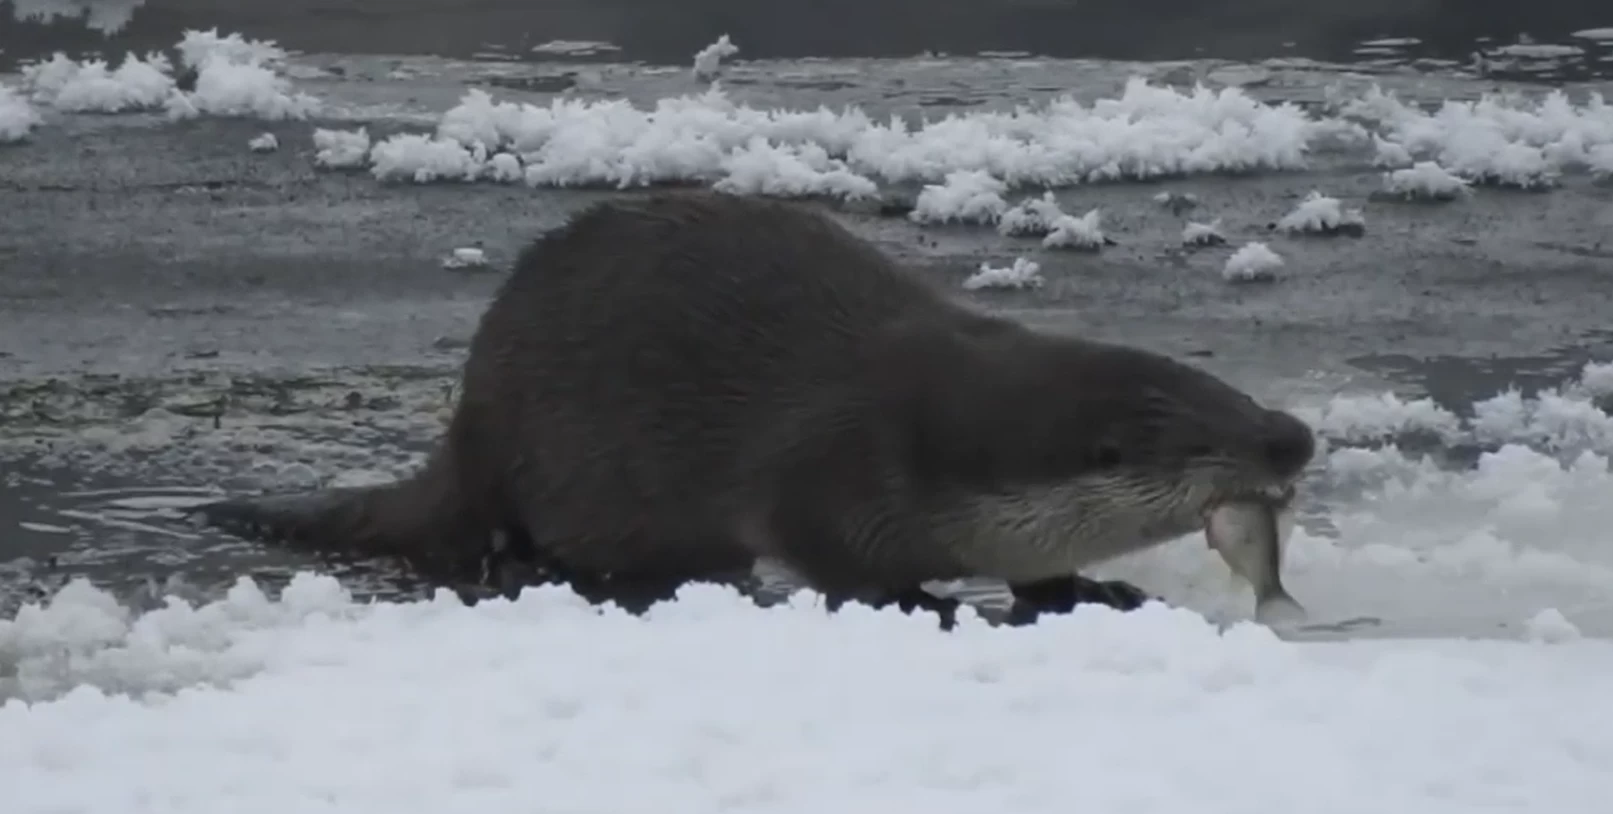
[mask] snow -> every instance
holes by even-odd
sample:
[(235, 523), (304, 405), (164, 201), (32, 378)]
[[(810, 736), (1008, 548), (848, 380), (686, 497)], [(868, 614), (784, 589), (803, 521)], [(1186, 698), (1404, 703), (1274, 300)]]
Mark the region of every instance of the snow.
[(1009, 189), (1005, 183), (986, 172), (978, 170), (960, 170), (948, 174), (942, 184), (926, 184), (916, 199), (915, 206), (908, 216), (912, 221), (920, 223), (995, 223), (1009, 209), (1003, 195)]
[(1048, 190), (1039, 198), (1027, 198), (1002, 213), (998, 222), (997, 229), (1003, 236), (1027, 236), (1042, 237), (1052, 230), (1053, 224), (1065, 215), (1059, 205), (1053, 192)]
[(1221, 220), (1217, 218), (1208, 223), (1202, 223), (1189, 221), (1182, 231), (1182, 244), (1189, 246), (1211, 246), (1224, 244), (1226, 240), (1225, 236), (1221, 231)]
[(729, 35), (724, 33), (718, 39), (701, 50), (694, 57), (693, 74), (703, 81), (708, 81), (716, 78), (721, 69), (721, 61), (725, 58), (739, 53), (739, 48), (731, 42)]
[(278, 151), (279, 145), (278, 138), (272, 133), (264, 133), (249, 140), (248, 146), (251, 151), (261, 153)]
[(849, 170), (843, 160), (832, 158), (822, 146), (815, 144), (774, 144), (759, 135), (732, 152), (722, 162), (723, 178), (714, 185), (715, 190), (732, 194), (786, 197), (822, 196), (851, 200), (870, 198), (878, 195), (878, 186), (872, 181)]
[(25, 97), (5, 85), (0, 85), (0, 144), (8, 144), (22, 141), (28, 137), (33, 129), (41, 124), (42, 118)]
[(1344, 209), (1340, 200), (1312, 190), (1294, 209), (1277, 221), (1276, 229), (1291, 234), (1312, 234), (1321, 235), (1352, 234), (1358, 236), (1364, 232), (1364, 217), (1360, 209)]
[(1331, 644), (1286, 642), (1254, 624), (1221, 630), (1190, 611), (1153, 606), (1128, 615), (1094, 608), (1027, 629), (993, 629), (970, 617), (946, 636), (929, 619), (850, 608), (831, 616), (807, 597), (764, 611), (719, 588), (690, 589), (643, 619), (594, 610), (557, 588), (467, 608), (447, 597), (406, 604), (355, 604), (332, 579), (300, 574), (276, 600), (243, 579), (224, 599), (195, 609), (182, 603), (132, 617), (97, 591), (78, 584), (0, 627), (0, 652), (17, 663), (14, 700), (0, 708), (0, 775), (10, 813), (161, 810), (172, 813), (232, 811), (477, 811), (542, 802), (543, 810), (616, 814), (657, 811), (795, 812), (856, 809), (880, 799), (937, 812), (1066, 812), (1072, 799), (1093, 810), (1359, 812), (1602, 811), (1613, 752), (1613, 714), (1604, 702), (1613, 646), (1603, 642), (1363, 641)]
[(1100, 210), (1093, 209), (1079, 217), (1065, 215), (1061, 216), (1052, 223), (1052, 228), (1042, 241), (1044, 248), (1064, 248), (1095, 251), (1101, 249), (1107, 241), (1100, 224)]
[(1451, 201), (1471, 193), (1470, 184), (1433, 161), (1422, 161), (1408, 168), (1386, 173), (1384, 177), (1384, 187), (1386, 192), (1409, 199), (1420, 200)]
[[(610, 185), (624, 188), (660, 183), (725, 182), (740, 189), (779, 188), (785, 194), (858, 194), (876, 182), (944, 184), (958, 172), (997, 179), (1004, 189), (1029, 185), (1064, 186), (1089, 181), (1140, 179), (1174, 174), (1304, 168), (1309, 140), (1333, 129), (1313, 121), (1294, 105), (1264, 105), (1235, 89), (1183, 93), (1135, 79), (1120, 96), (1086, 105), (1067, 98), (1010, 112), (957, 114), (915, 124), (896, 117), (880, 123), (858, 108), (801, 110), (755, 108), (735, 101), (717, 86), (695, 95), (661, 99), (645, 110), (623, 99), (591, 100), (557, 96), (545, 105), (494, 100), (487, 92), (473, 88), (439, 118), (435, 136), (459, 143), (468, 156), (480, 145), (491, 153), (502, 148), (519, 155), (532, 186)], [(795, 179), (763, 184), (755, 174), (769, 166)]]
[(348, 131), (319, 128), (314, 131), (313, 140), (316, 150), (315, 162), (318, 167), (329, 169), (349, 169), (365, 167), (369, 159), (371, 143), (367, 128), (362, 127)]
[(1228, 258), (1223, 268), (1223, 278), (1230, 282), (1273, 281), (1284, 263), (1283, 259), (1263, 242), (1251, 241), (1242, 246)]
[[(1284, 399), (1317, 428), (1323, 446), (1304, 488), (1319, 514), (1303, 514), (1286, 551), (1285, 582), (1317, 620), (1380, 617), (1384, 636), (1284, 637), (1244, 622), (1253, 602), (1197, 535), (1106, 565), (1097, 574), (1136, 581), (1175, 604), (1124, 615), (1094, 608), (1022, 629), (992, 629), (967, 615), (955, 634), (941, 634), (930, 619), (852, 607), (831, 617), (809, 593), (765, 611), (718, 589), (692, 589), (642, 620), (587, 608), (559, 589), (466, 608), (451, 599), (389, 604), (357, 603), (330, 580), (303, 574), (275, 599), (245, 581), (211, 604), (133, 611), (80, 582), (0, 625), (0, 697), (0, 764), (8, 811), (471, 811), (535, 800), (554, 811), (826, 811), (890, 802), (949, 811), (1067, 811), (1073, 798), (1098, 811), (1214, 812), (1602, 812), (1613, 755), (1613, 711), (1605, 702), (1613, 645), (1605, 637), (1613, 582), (1613, 472), (1612, 364), (1587, 364), (1570, 382), (1538, 393), (1499, 392), (1468, 411), (1371, 390)], [(102, 434), (140, 452), (230, 443), (280, 456), (233, 421), (216, 430), (149, 418)], [(1417, 437), (1432, 435), (1473, 457), (1453, 464), (1418, 453)], [(373, 462), (369, 438), (347, 460)]]
[(452, 270), (469, 269), (478, 269), (487, 267), (488, 262), (483, 249), (476, 247), (463, 247), (454, 249), (442, 264), (444, 268)]
[(51, 58), (22, 67), (23, 85), (34, 101), (67, 113), (113, 113), (165, 110), (169, 118), (180, 119), (204, 115), (269, 119), (304, 119), (318, 108), (317, 99), (293, 90), (289, 80), (279, 73), (287, 54), (272, 42), (247, 40), (236, 34), (220, 36), (217, 31), (188, 30), (176, 45), (183, 66), (196, 72), (194, 90), (180, 91), (171, 62), (161, 54), (126, 54), (115, 70), (100, 58), (77, 61), (58, 51)]
[(1009, 267), (994, 267), (985, 261), (980, 265), (978, 270), (963, 281), (962, 286), (968, 290), (977, 290), (987, 288), (1016, 289), (1039, 288), (1045, 284), (1045, 280), (1040, 271), (1040, 264), (1025, 257), (1017, 257)]
[(1473, 101), (1447, 100), (1433, 113), (1401, 102), (1393, 95), (1374, 88), (1361, 97), (1339, 105), (1342, 115), (1371, 125), (1380, 140), (1396, 147), (1378, 146), (1379, 154), (1404, 152), (1405, 159), (1436, 161), (1470, 182), (1531, 189), (1547, 188), (1557, 183), (1563, 174), (1585, 168), (1588, 152), (1613, 143), (1613, 109), (1600, 93), (1591, 93), (1582, 102), (1574, 102), (1560, 89), (1534, 98), (1515, 94), (1485, 94)]

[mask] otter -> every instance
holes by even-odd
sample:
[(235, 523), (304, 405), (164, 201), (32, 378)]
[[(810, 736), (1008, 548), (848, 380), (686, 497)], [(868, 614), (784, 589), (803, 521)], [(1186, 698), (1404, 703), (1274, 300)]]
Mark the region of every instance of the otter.
[(1199, 368), (1152, 351), (1036, 329), (978, 308), (808, 205), (706, 192), (663, 192), (594, 204), (526, 246), (478, 323), (462, 373), (461, 394), (443, 437), (416, 476), (368, 488), (220, 500), (196, 509), (207, 523), (324, 549), (398, 557), (429, 579), (482, 580), (489, 552), (530, 564), (541, 579), (569, 583), (591, 599), (642, 609), (689, 582), (745, 573), (762, 557), (783, 563), (837, 607), (846, 600), (935, 611), (948, 628), (958, 602), (933, 596), (921, 584), (969, 577), (1004, 580), (1015, 597), (1009, 620), (1021, 623), (1089, 601), (1133, 609), (1150, 597), (1135, 586), (1080, 577), (1082, 568), (1201, 530), (1207, 510), (1234, 498), (1288, 499), (1316, 444), (1309, 426)]

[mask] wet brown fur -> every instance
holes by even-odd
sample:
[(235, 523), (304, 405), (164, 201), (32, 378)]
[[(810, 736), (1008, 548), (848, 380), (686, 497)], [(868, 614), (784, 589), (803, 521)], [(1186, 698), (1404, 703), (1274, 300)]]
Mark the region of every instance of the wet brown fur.
[(1309, 428), (1197, 368), (1139, 349), (1050, 334), (983, 313), (898, 263), (824, 214), (801, 205), (707, 193), (673, 193), (599, 203), (531, 243), (485, 313), (471, 344), (456, 413), (427, 466), (414, 478), (374, 488), (225, 501), (202, 509), (212, 522), (293, 539), (315, 548), (397, 556), (436, 581), (474, 581), (495, 536), (574, 581), (658, 586), (748, 569), (758, 556), (776, 557), (830, 596), (899, 597), (927, 581), (985, 575), (1030, 584), (1191, 532), (1206, 500), (1291, 480), (1314, 454)]

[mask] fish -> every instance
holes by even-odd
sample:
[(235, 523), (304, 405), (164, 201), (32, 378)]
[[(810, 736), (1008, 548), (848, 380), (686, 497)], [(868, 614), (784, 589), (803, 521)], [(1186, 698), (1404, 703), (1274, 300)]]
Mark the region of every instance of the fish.
[(1302, 622), (1308, 615), (1307, 611), (1288, 593), (1281, 580), (1281, 567), (1284, 547), (1293, 525), (1293, 512), (1287, 507), (1256, 500), (1222, 503), (1205, 514), (1205, 531), (1210, 547), (1217, 551), (1232, 571), (1251, 585), (1255, 595), (1255, 620), (1262, 625), (1273, 626)]

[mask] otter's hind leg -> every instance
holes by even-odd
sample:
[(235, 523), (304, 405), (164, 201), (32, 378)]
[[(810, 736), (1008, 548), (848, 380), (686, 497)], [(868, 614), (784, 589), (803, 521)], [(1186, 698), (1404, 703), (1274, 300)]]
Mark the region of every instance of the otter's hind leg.
[(1064, 614), (1072, 612), (1078, 604), (1101, 604), (1123, 611), (1134, 610), (1155, 598), (1132, 583), (1116, 580), (1096, 580), (1077, 575), (1071, 575), (1009, 585), (1014, 600), (1005, 621), (1009, 625), (1025, 625), (1033, 623), (1044, 613)]

